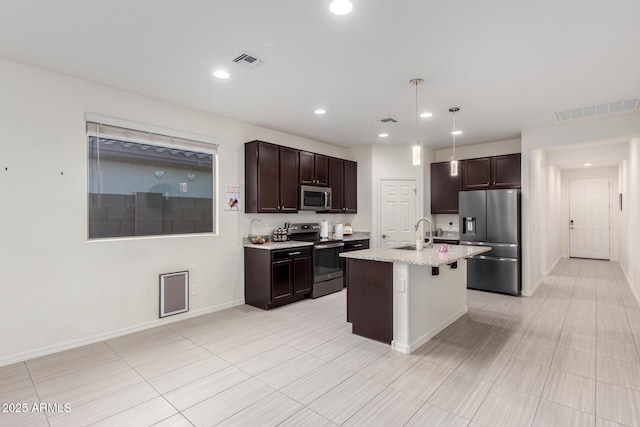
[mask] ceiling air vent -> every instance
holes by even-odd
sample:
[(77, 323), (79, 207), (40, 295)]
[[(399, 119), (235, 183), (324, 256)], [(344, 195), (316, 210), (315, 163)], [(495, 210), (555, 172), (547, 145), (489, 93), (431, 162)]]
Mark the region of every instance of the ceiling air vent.
[(574, 120), (623, 113), (640, 109), (640, 98), (633, 98), (620, 101), (613, 102), (606, 104), (601, 104), (578, 108), (568, 109), (568, 110), (556, 112), (556, 115), (559, 121)]
[(399, 122), (396, 119), (388, 117), (389, 118), (385, 118), (377, 120), (376, 119), (376, 123), (381, 124), (394, 124)]
[(263, 61), (243, 51), (238, 55), (235, 56), (232, 60), (234, 63), (242, 65), (248, 68), (252, 68), (261, 65)]

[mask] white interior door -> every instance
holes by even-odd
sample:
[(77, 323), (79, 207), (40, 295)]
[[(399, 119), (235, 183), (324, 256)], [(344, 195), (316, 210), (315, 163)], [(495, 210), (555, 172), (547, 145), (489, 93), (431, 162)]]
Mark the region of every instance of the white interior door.
[(569, 180), (569, 232), (570, 256), (581, 258), (610, 259), (610, 214), (610, 185), (608, 176), (601, 178), (577, 178)]
[(416, 209), (417, 189), (415, 180), (383, 180), (380, 181), (380, 192), (379, 196), (380, 210), (380, 227), (381, 247), (397, 247), (415, 244), (415, 233), (414, 228), (416, 221)]

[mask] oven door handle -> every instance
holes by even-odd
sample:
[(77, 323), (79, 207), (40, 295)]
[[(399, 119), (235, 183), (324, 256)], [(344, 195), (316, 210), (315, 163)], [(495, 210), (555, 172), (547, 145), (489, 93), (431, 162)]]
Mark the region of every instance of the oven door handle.
[(345, 243), (341, 242), (339, 243), (332, 243), (317, 245), (313, 248), (318, 249), (325, 249), (343, 247)]

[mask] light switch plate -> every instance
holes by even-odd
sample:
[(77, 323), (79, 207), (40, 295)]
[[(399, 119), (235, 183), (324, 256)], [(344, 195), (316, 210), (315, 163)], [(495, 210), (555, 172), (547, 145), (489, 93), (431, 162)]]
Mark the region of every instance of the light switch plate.
[(402, 293), (404, 293), (406, 290), (406, 280), (404, 279), (397, 279), (396, 282), (396, 291)]

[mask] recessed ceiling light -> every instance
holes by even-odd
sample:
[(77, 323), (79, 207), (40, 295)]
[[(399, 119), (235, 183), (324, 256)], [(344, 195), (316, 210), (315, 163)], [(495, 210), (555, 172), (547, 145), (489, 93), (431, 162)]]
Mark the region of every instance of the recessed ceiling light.
[(584, 165), (585, 167), (589, 167), (592, 166), (592, 163), (585, 163)]
[(313, 112), (318, 115), (322, 115), (326, 114), (326, 110), (322, 109), (317, 109)]
[(452, 131), (451, 134), (454, 135), (461, 135), (463, 132), (460, 130), (455, 130), (457, 131)]
[(352, 3), (348, 0), (333, 0), (329, 7), (331, 12), (336, 15), (345, 15), (351, 12), (353, 7)]
[(227, 72), (223, 70), (218, 70), (213, 73), (213, 75), (216, 77), (220, 79), (226, 79), (230, 78), (230, 74)]
[(385, 138), (389, 136), (388, 133), (380, 133), (378, 136), (382, 138)]
[(423, 118), (427, 118), (432, 117), (433, 114), (429, 112), (425, 112), (419, 115), (421, 116), (419, 117)]

